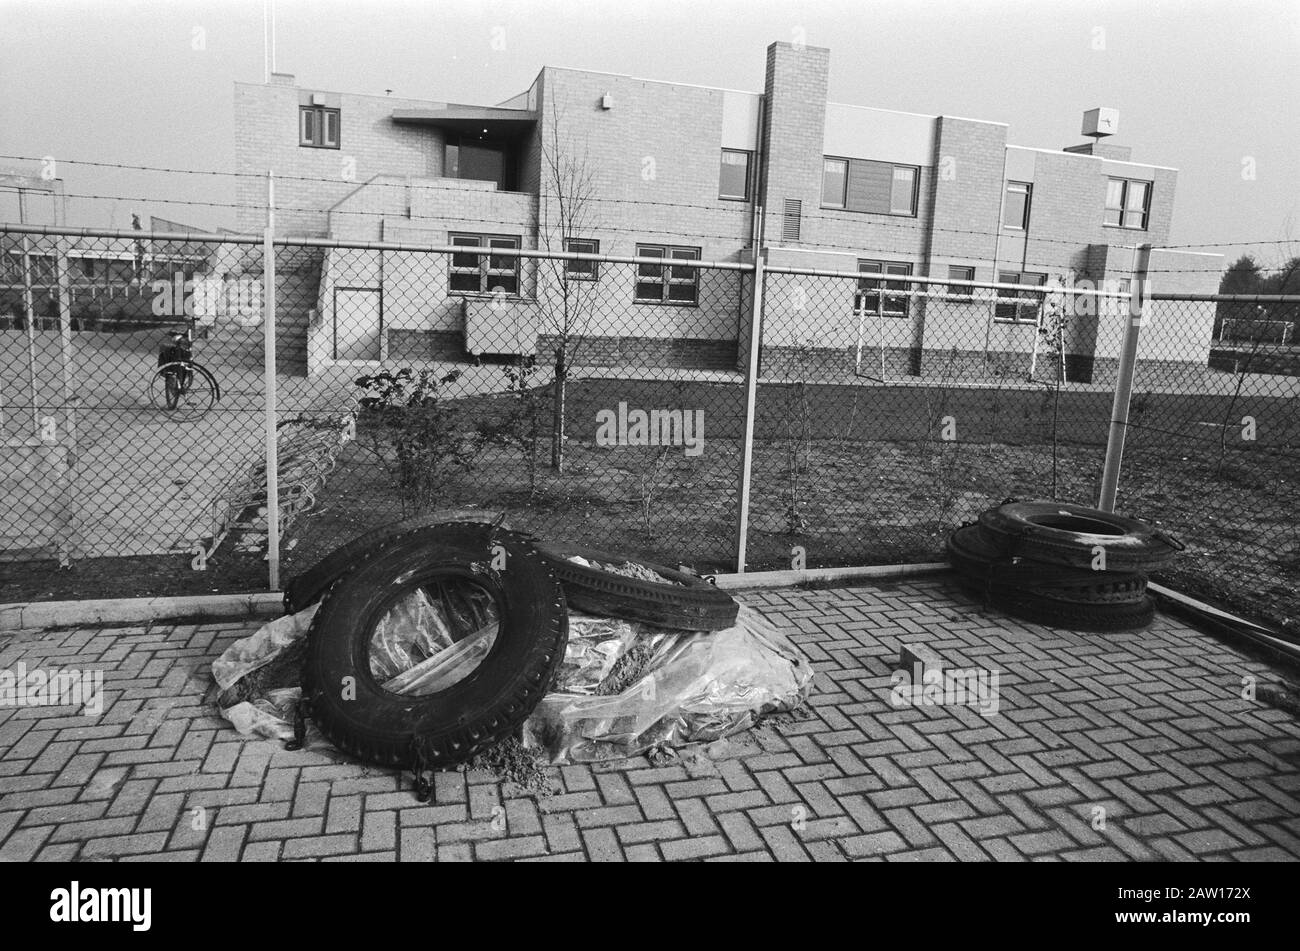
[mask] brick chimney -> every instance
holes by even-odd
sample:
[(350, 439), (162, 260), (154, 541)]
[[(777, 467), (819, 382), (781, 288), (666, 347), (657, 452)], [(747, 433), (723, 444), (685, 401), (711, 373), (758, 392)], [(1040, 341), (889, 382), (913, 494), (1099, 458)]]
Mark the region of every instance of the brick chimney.
[[(763, 128), (765, 172), (761, 200), (765, 210), (767, 243), (781, 243), (783, 226), (788, 225), (787, 208), (801, 208), (804, 217), (816, 212), (820, 204), (825, 117), (830, 51), (825, 48), (776, 41), (767, 48), (765, 89), (766, 105)], [(795, 218), (791, 226), (797, 226), (801, 219)]]

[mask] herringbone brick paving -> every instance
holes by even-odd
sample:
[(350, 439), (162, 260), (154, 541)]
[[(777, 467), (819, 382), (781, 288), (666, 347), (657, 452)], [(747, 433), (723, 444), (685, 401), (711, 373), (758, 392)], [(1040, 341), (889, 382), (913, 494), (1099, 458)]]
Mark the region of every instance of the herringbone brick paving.
[[(810, 718), (787, 718), (665, 767), (641, 758), (610, 766), (550, 769), (555, 795), (539, 800), (483, 771), (438, 773), (431, 803), (416, 802), (408, 778), (354, 764), (325, 751), (284, 751), (276, 742), (243, 740), (217, 715), (210, 661), (256, 625), (237, 623), (29, 632), (0, 637), (0, 671), (25, 665), (105, 670), (103, 714), (91, 718), (65, 708), (0, 707), (0, 858), (7, 860), (681, 860), (1240, 860), (1300, 858), (1300, 726), (1291, 715), (1243, 697), (1243, 678), (1277, 681), (1276, 670), (1163, 615), (1146, 632), (1075, 635), (987, 613), (942, 577), (865, 587), (752, 593), (744, 598), (791, 630), (818, 670)], [(952, 665), (999, 671), (1000, 709), (986, 718), (973, 706), (892, 706), (889, 674), (901, 640), (924, 640)]]

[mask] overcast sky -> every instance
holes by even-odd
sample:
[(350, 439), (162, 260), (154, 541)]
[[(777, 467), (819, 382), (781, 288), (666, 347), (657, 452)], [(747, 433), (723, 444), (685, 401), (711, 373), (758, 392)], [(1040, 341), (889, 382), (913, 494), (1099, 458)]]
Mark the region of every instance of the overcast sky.
[[(494, 104), (526, 88), (543, 65), (579, 67), (667, 80), (762, 91), (766, 45), (799, 37), (831, 50), (830, 98), (834, 101), (1008, 122), (1012, 144), (1056, 148), (1078, 143), (1082, 111), (1098, 105), (1120, 110), (1120, 133), (1110, 141), (1132, 147), (1134, 159), (1180, 169), (1171, 244), (1225, 242), (1228, 255), (1251, 250), (1264, 265), (1276, 264), (1283, 247), (1246, 248), (1238, 242), (1295, 239), (1289, 254), (1300, 253), (1300, 7), (1296, 0), (815, 0), (711, 0), (705, 3), (670, 0), (460, 0), (435, 2), (276, 0), (276, 65), (309, 88)], [(0, 154), (226, 171), (233, 167), (233, 83), (264, 78), (263, 0), (35, 0), (0, 0)], [(231, 178), (151, 174), (59, 164), (69, 194), (126, 196), (120, 202), (72, 200), (70, 218), (77, 224), (129, 226), (131, 213), (154, 214), (204, 227), (234, 224), (231, 210), (163, 204), (163, 198), (205, 202), (232, 202)], [(12, 195), (0, 197), (0, 220), (17, 220)], [(0, 158), (0, 168), (37, 168)]]

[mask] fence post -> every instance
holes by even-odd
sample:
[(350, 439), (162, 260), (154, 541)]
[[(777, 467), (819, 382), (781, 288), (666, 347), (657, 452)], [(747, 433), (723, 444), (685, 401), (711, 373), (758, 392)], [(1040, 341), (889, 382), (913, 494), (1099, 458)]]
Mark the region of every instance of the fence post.
[(1148, 297), (1146, 285), (1152, 246), (1148, 243), (1139, 246), (1136, 250), (1132, 281), (1126, 316), (1106, 452), (1097, 507), (1106, 512), (1114, 512), (1121, 463), (1129, 417), (1129, 412), (1140, 330), (1146, 310)]
[(744, 425), (740, 464), (740, 480), (737, 521), (736, 569), (739, 574), (745, 572), (747, 559), (747, 541), (752, 474), (752, 461), (756, 403), (756, 388), (763, 335), (762, 325), (765, 290), (765, 250), (755, 246), (753, 285), (750, 317), (749, 346), (747, 357)]
[(77, 450), (75, 390), (72, 373), (73, 345), (71, 318), (72, 296), (67, 249), (68, 239), (63, 236), (56, 238), (55, 248), (60, 330), (61, 398), (64, 410), (63, 431), (59, 441), (65, 445), (59, 467), (61, 504), (63, 509), (63, 534), (58, 545), (58, 555), (61, 567), (68, 567), (72, 558), (78, 520), (78, 500), (76, 492)]
[(269, 590), (279, 590), (280, 549), (279, 526), (276, 355), (276, 265), (273, 239), (274, 233), (274, 183), (273, 172), (267, 171), (267, 222), (264, 234), (264, 259), (263, 304), (265, 393), (267, 559)]

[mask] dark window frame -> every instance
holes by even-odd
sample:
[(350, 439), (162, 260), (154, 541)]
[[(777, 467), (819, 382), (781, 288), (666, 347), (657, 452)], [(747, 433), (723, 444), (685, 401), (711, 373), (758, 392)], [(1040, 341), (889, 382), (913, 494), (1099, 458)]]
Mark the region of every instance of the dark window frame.
[[(578, 261), (566, 259), (564, 270), (566, 279), (571, 281), (594, 282), (600, 282), (600, 261)], [(590, 238), (567, 238), (563, 242), (564, 250), (571, 253), (600, 254), (600, 240)], [(589, 245), (591, 250), (584, 250), (574, 247), (574, 244)], [(586, 270), (574, 270), (575, 267), (586, 268)]]
[[(822, 181), (819, 189), (820, 199), (820, 208), (834, 210), (848, 210), (848, 191), (851, 163), (850, 158), (839, 156), (823, 155)], [(833, 162), (843, 164), (843, 186), (841, 190), (841, 202), (837, 204), (827, 204), (825, 200), (826, 194), (826, 165)]]
[(879, 274), (881, 277), (859, 277), (855, 304), (860, 304), (863, 311), (894, 319), (907, 319), (910, 315), (911, 297), (906, 293), (908, 285), (905, 281), (890, 281), (889, 277), (911, 277), (915, 268), (911, 262), (859, 259), (857, 263), (859, 274)]
[[(995, 290), (995, 299), (993, 321), (997, 323), (1024, 325), (1037, 325), (1039, 309), (1046, 295), (1046, 291), (1039, 292)], [(997, 283), (1008, 284), (1030, 284), (1033, 278), (1033, 286), (1046, 287), (1047, 274), (1036, 272), (1018, 272), (998, 271)]]
[[(974, 281), (976, 270), (975, 266), (948, 265), (948, 279), (955, 280)], [(968, 299), (973, 297), (974, 287), (946, 285), (946, 295)], [(953, 273), (955, 271), (963, 272), (965, 276), (960, 276)]]
[[(633, 287), (633, 303), (699, 307), (699, 267), (677, 267), (667, 263), (662, 265), (637, 264)], [(702, 247), (676, 246), (654, 243), (637, 243), (635, 247), (635, 257), (658, 257), (667, 262), (674, 260), (702, 260)], [(641, 295), (642, 285), (648, 286), (656, 283), (661, 286), (661, 295), (656, 297), (645, 297)], [(673, 288), (690, 288), (691, 299), (673, 299)], [(689, 278), (673, 272), (684, 271), (689, 272)]]
[[(448, 296), (479, 297), (490, 297), (495, 296), (491, 281), (492, 277), (508, 274), (514, 278), (514, 290), (505, 290), (506, 295), (512, 298), (522, 297), (521, 257), (515, 254), (504, 259), (513, 263), (510, 267), (494, 267), (492, 250), (522, 250), (522, 236), (457, 232), (451, 232), (448, 236), (448, 243), (453, 246), (483, 249), (479, 251), (456, 252), (450, 255), (448, 263)], [(465, 277), (471, 274), (477, 274), (477, 290), (453, 286), (457, 277)], [(456, 258), (462, 254), (472, 255), (476, 262), (473, 267), (457, 263)], [(509, 241), (510, 245), (492, 243)], [(462, 243), (471, 240), (477, 243), (472, 244)]]
[[(339, 108), (314, 105), (299, 105), (299, 147), (339, 150), (341, 147), (341, 112)], [(332, 115), (335, 121), (335, 136), (333, 142), (327, 141), (328, 120)], [(309, 116), (312, 120), (309, 134), (308, 125), (305, 121)]]
[[(906, 217), (915, 218), (919, 216), (919, 203), (921, 167), (909, 164), (865, 159), (855, 159), (846, 156), (830, 155), (823, 155), (822, 181), (819, 191), (821, 208), (825, 210), (852, 212), (856, 214), (869, 214), (893, 217)], [(888, 211), (870, 210), (850, 207), (849, 200), (853, 178), (853, 166), (857, 162), (890, 167), (890, 188), (887, 197)], [(830, 162), (844, 163), (844, 175), (843, 203), (838, 205), (825, 203), (825, 190), (826, 164)], [(893, 190), (894, 176), (900, 168), (913, 172), (912, 177), (909, 211), (893, 211)]]
[[(1002, 227), (1007, 230), (1020, 231), (1027, 231), (1031, 213), (1033, 194), (1033, 183), (1007, 180), (1004, 185), (1004, 209)], [(1006, 217), (1006, 196), (1012, 192), (1014, 186), (1023, 186), (1025, 199), (1019, 224), (1011, 224)]]
[[(1154, 181), (1139, 179), (1132, 179), (1109, 176), (1107, 180), (1107, 192), (1104, 200), (1103, 227), (1134, 231), (1148, 231), (1154, 187)], [(1142, 222), (1137, 226), (1124, 223), (1128, 216), (1137, 212), (1128, 208), (1129, 188), (1133, 185), (1141, 185), (1145, 187), (1144, 202), (1140, 213)], [(1119, 206), (1115, 208), (1109, 204), (1110, 185), (1117, 182), (1121, 184)], [(1119, 216), (1118, 221), (1112, 222), (1108, 220), (1112, 212), (1117, 212)]]
[[(730, 148), (722, 148), (720, 156), (719, 176), (719, 200), (747, 202), (751, 200), (753, 188), (753, 151)], [(728, 153), (746, 156), (745, 167), (745, 183), (743, 196), (723, 194), (722, 185), (722, 156)]]

